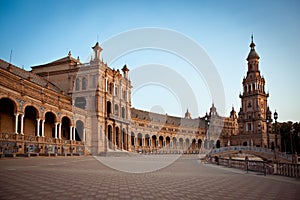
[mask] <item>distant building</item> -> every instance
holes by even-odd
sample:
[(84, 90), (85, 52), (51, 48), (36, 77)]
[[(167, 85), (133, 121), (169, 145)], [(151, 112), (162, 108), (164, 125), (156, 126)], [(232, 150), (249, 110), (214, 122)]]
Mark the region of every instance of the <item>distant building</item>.
[(265, 79), (261, 77), (258, 65), (259, 57), (254, 48), (255, 44), (252, 39), (250, 52), (247, 59), (248, 63), (248, 72), (243, 81), (244, 91), (240, 96), (242, 103), (238, 118), (233, 107), (229, 117), (222, 117), (218, 115), (216, 107), (213, 103), (210, 112), (203, 117), (193, 118), (187, 110), (184, 118), (154, 113), (136, 109), (131, 107), (131, 83), (129, 79), (129, 70), (126, 65), (120, 70), (112, 69), (99, 58), (102, 50), (98, 42), (93, 48), (94, 54), (89, 63), (81, 63), (79, 57), (76, 59), (72, 57), (71, 52), (65, 57), (49, 63), (33, 67), (30, 73), (0, 59), (0, 147), (2, 153), (21, 154), (31, 153), (48, 154), (81, 154), (92, 153), (96, 155), (112, 151), (125, 151), (149, 153), (197, 153), (203, 149), (216, 148), (232, 145), (251, 145), (267, 147), (269, 138), (274, 148), (274, 136), (271, 129), (271, 113), (267, 105), (268, 94), (264, 91)]

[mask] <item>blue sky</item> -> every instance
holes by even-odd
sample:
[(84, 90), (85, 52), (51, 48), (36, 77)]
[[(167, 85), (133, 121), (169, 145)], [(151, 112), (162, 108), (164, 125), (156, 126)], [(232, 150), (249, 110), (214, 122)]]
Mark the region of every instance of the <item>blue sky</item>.
[[(269, 105), (272, 111), (277, 110), (279, 115), (279, 121), (300, 121), (299, 86), (300, 63), (299, 59), (300, 45), (300, 1), (267, 1), (237, 1), (223, 1), (219, 0), (207, 1), (174, 1), (168, 0), (160, 1), (156, 0), (148, 1), (79, 1), (64, 0), (60, 1), (18, 0), (0, 0), (0, 25), (1, 29), (0, 46), (0, 58), (9, 61), (10, 51), (13, 50), (12, 63), (29, 70), (31, 66), (45, 63), (66, 56), (70, 49), (74, 57), (80, 56), (82, 62), (91, 54), (91, 48), (97, 40), (97, 34), (100, 43), (122, 32), (138, 28), (153, 27), (174, 30), (192, 39), (202, 47), (215, 65), (222, 80), (226, 97), (226, 105), (225, 114), (228, 115), (233, 105), (238, 112), (240, 105), (239, 93), (242, 89), (242, 79), (246, 74), (247, 64), (245, 60), (249, 51), (250, 36), (253, 32), (257, 51), (260, 56), (260, 70), (266, 81), (266, 90), (270, 92)], [(169, 114), (180, 116), (185, 108), (179, 108), (174, 96), (167, 93), (161, 88), (146, 88), (133, 91), (133, 98), (132, 103), (134, 107), (142, 109), (165, 112)], [(156, 63), (162, 63), (179, 71), (189, 66), (172, 55), (157, 52), (143, 51), (128, 55), (111, 64), (116, 68), (121, 68), (125, 62), (132, 69), (143, 64)], [(192, 117), (203, 116), (209, 109), (212, 99), (204, 83), (193, 77), (192, 71), (186, 70), (182, 75), (190, 82), (196, 94), (199, 105), (197, 111), (191, 109)], [(151, 94), (149, 98), (143, 98), (147, 94)]]

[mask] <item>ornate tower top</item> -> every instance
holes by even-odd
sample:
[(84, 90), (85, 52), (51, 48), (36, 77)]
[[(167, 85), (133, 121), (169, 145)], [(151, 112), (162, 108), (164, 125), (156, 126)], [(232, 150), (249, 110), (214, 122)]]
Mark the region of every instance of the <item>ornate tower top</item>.
[(188, 110), (188, 108), (185, 114), (185, 118), (187, 119), (191, 119), (191, 115)]
[(247, 61), (249, 61), (253, 59), (257, 59), (258, 60), (260, 58), (256, 51), (255, 50), (254, 46), (255, 48), (255, 43), (253, 41), (253, 35), (251, 35), (251, 36), (250, 51), (247, 58)]
[(102, 49), (99, 44), (98, 41), (93, 48), (92, 46), (92, 48), (94, 51), (94, 61), (100, 61), (100, 53), (102, 50)]

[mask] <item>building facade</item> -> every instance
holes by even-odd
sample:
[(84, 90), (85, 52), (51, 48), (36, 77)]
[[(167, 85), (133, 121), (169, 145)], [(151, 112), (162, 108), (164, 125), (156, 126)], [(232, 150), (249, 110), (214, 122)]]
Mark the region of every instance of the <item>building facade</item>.
[(242, 102), (238, 117), (233, 107), (228, 117), (219, 116), (213, 103), (209, 111), (204, 117), (191, 118), (190, 113), (186, 112), (184, 117), (169, 116), (136, 109), (131, 107), (131, 83), (129, 79), (129, 70), (126, 65), (120, 70), (112, 69), (100, 59), (102, 49), (98, 42), (92, 47), (94, 54), (89, 63), (81, 63), (79, 58), (73, 58), (71, 52), (65, 57), (49, 63), (33, 67), (30, 73), (0, 59), (0, 114), (1, 152), (20, 154), (29, 153), (83, 154), (90, 153), (96, 155), (113, 151), (122, 151), (152, 153), (197, 153), (206, 149), (223, 147), (230, 145), (251, 145), (267, 147), (269, 140), (274, 138), (271, 129), (271, 113), (267, 105), (268, 94), (264, 91), (265, 79), (261, 77), (258, 65), (259, 55), (255, 52), (253, 40), (250, 45), (250, 52), (247, 59), (248, 63), (247, 77), (243, 81), (244, 90), (240, 97)]

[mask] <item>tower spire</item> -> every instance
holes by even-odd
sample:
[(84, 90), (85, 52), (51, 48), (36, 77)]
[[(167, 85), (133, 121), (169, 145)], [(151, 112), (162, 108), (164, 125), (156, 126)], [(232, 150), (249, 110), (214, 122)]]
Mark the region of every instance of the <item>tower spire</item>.
[(247, 60), (248, 61), (251, 59), (258, 59), (260, 58), (256, 51), (255, 52), (255, 48), (254, 47), (256, 46), (253, 40), (253, 34), (251, 34), (251, 40), (250, 47), (250, 51), (248, 55)]

